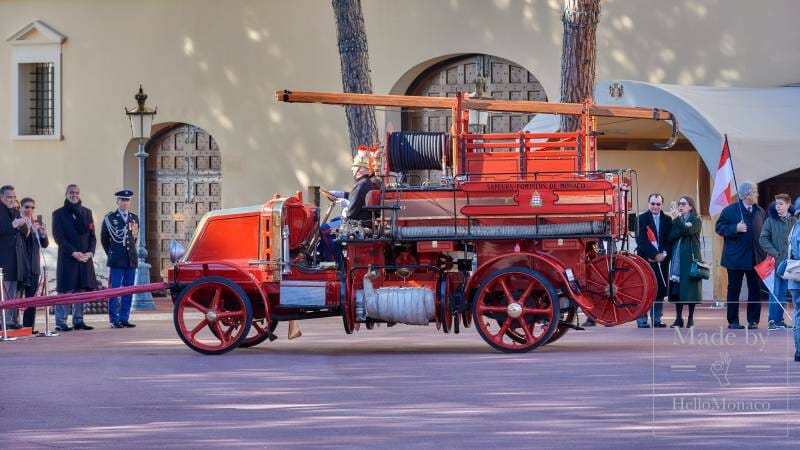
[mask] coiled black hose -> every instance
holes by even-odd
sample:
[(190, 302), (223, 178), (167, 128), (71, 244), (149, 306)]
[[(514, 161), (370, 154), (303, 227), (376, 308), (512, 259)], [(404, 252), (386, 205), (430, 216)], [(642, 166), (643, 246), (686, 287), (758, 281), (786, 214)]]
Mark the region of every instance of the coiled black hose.
[(401, 172), (413, 170), (442, 170), (442, 156), (449, 142), (449, 137), (448, 133), (433, 132), (405, 131), (403, 132), (395, 132), (390, 134), (388, 149), (388, 157), (391, 164), (391, 170), (395, 172)]

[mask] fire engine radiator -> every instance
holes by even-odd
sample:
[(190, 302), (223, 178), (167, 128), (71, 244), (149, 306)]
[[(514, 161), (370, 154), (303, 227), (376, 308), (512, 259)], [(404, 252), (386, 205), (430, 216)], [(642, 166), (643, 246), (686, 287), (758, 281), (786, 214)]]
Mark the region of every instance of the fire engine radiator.
[[(363, 291), (359, 290), (356, 294), (357, 302), (362, 302), (367, 317), (374, 319), (414, 325), (428, 325), (435, 317), (434, 292), (426, 288), (416, 287), (385, 287), (375, 290), (369, 278), (365, 276)], [(356, 309), (360, 309), (358, 303)]]
[(395, 237), (402, 239), (425, 238), (470, 237), (500, 237), (539, 236), (573, 235), (588, 234), (602, 234), (607, 232), (604, 221), (592, 221), (590, 222), (578, 222), (559, 224), (525, 225), (485, 225), (468, 227), (464, 226), (428, 226), (398, 227), (395, 232)]

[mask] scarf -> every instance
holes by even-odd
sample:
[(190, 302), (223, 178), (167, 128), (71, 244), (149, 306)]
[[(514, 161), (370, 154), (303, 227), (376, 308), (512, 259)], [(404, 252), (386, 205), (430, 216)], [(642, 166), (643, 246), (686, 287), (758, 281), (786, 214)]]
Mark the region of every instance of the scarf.
[(78, 235), (82, 235), (88, 233), (88, 228), (81, 214), (82, 205), (81, 200), (74, 204), (65, 199), (64, 203), (64, 207), (70, 215), (70, 217), (72, 220), (74, 228)]
[[(673, 247), (673, 256), (671, 260), (670, 280), (676, 282), (680, 281), (680, 247), (684, 237), (682, 237), (676, 241)], [(681, 216), (682, 225), (685, 226), (685, 223), (689, 222), (694, 215), (690, 213), (685, 216)]]

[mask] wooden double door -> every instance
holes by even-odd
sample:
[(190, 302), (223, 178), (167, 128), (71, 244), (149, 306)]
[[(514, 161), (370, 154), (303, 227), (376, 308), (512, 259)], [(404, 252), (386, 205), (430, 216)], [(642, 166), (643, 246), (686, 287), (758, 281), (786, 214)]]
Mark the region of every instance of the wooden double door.
[[(534, 75), (518, 64), (495, 56), (480, 54), (471, 54), (454, 58), (435, 65), (424, 72), (414, 81), (408, 91), (408, 95), (440, 97), (455, 97), (457, 92), (468, 93), (476, 91), (476, 81), (480, 75), (486, 80), (485, 94), (497, 100), (516, 100), (547, 101), (547, 97), (541, 84)], [(449, 132), (451, 125), (451, 114), (449, 110), (403, 110), (402, 125), (403, 130), (412, 131)], [(520, 114), (490, 113), (486, 126), (470, 125), (470, 132), (484, 132), (503, 133), (519, 131), (532, 119), (534, 115)]]

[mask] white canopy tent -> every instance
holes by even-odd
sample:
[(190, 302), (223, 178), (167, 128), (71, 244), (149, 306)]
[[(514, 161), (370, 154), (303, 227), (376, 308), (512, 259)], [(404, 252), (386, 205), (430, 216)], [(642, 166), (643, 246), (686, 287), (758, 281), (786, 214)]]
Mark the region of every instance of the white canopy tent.
[[(713, 176), (719, 160), (725, 134), (727, 134), (737, 181), (749, 180), (759, 182), (800, 167), (800, 117), (795, 116), (800, 106), (800, 87), (752, 88), (727, 88), (657, 84), (626, 80), (601, 81), (595, 85), (595, 103), (622, 106), (656, 107), (670, 111), (677, 117), (680, 132), (695, 148)], [(539, 114), (525, 127), (526, 131), (543, 132), (556, 130), (558, 126), (558, 116)], [(610, 126), (601, 122), (599, 129)]]

